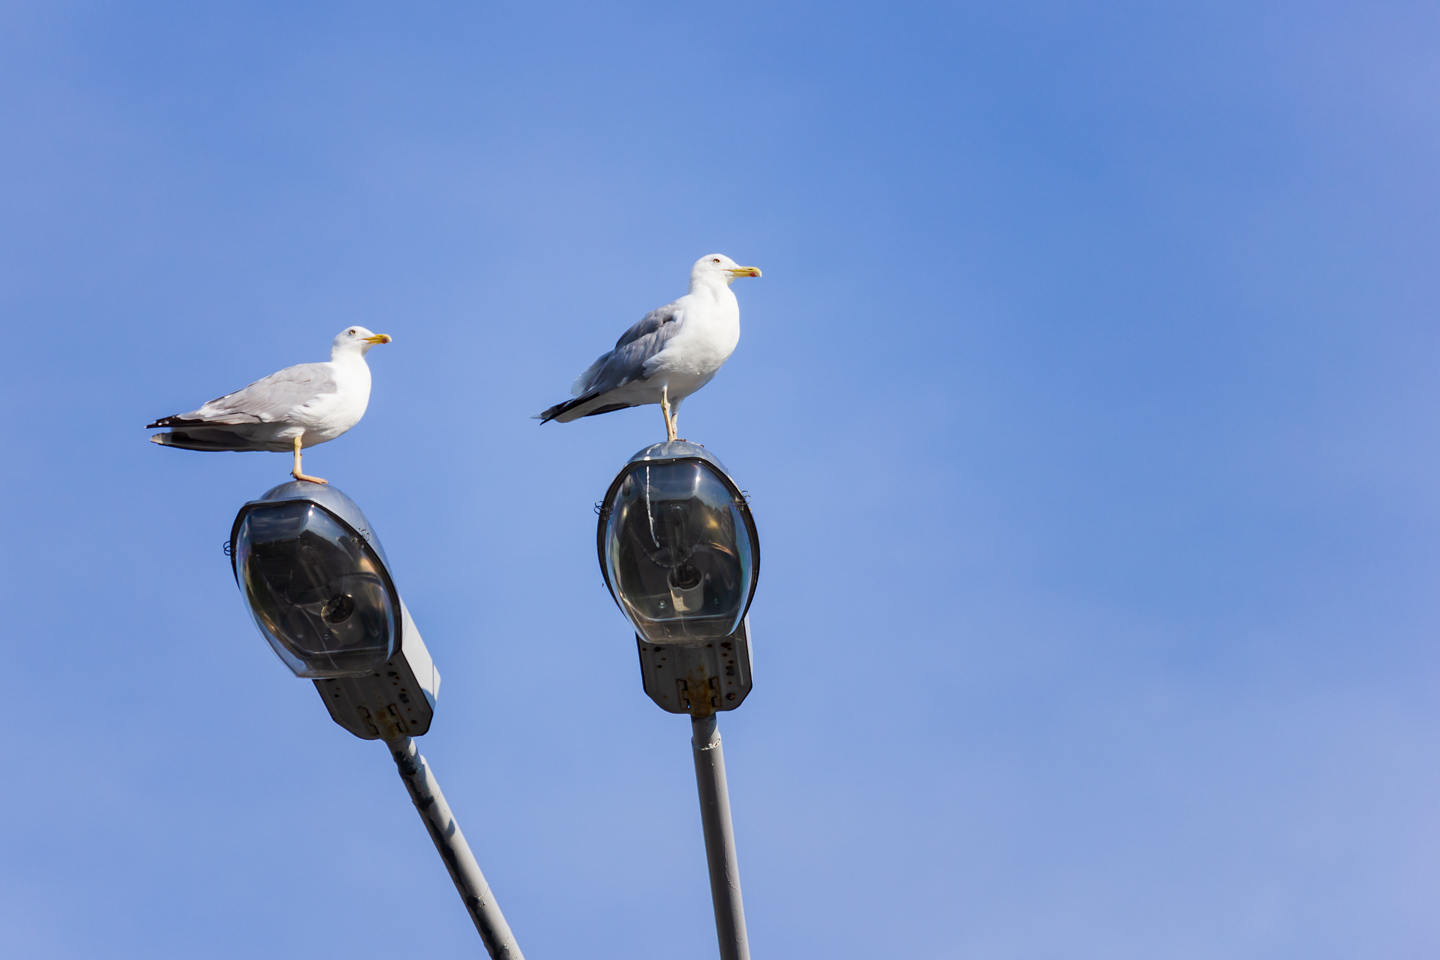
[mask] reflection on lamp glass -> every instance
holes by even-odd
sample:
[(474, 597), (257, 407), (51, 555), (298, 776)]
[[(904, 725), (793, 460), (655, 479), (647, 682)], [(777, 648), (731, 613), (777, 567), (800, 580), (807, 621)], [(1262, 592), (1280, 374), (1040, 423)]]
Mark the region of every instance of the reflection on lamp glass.
[(738, 495), (707, 462), (696, 459), (633, 463), (610, 495), (604, 537), (605, 573), (618, 601), (644, 638), (653, 643), (681, 643), (727, 637), (739, 627), (753, 590), (754, 548), (751, 530)]
[(395, 653), (398, 634), (396, 593), (377, 554), (360, 535), (328, 511), (313, 502), (296, 500), (259, 506), (246, 513), (236, 533), (236, 564), (252, 616), (279, 656), (298, 676), (313, 678), (368, 676)]

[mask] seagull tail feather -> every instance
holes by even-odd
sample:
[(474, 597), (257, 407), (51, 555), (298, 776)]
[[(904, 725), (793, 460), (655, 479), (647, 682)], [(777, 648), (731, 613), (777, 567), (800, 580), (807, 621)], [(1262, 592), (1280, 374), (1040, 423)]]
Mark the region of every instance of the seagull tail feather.
[(166, 446), (184, 449), (206, 451), (257, 451), (269, 449), (278, 450), (290, 450), (289, 444), (267, 446), (257, 443), (242, 436), (225, 431), (212, 429), (201, 432), (186, 432), (176, 431), (152, 435), (148, 438), (151, 442)]
[(639, 404), (619, 402), (595, 405), (595, 401), (600, 398), (601, 394), (590, 394), (571, 399), (552, 406), (534, 417), (543, 423), (553, 420), (561, 422), (569, 422), (578, 418), (597, 415), (627, 408)]

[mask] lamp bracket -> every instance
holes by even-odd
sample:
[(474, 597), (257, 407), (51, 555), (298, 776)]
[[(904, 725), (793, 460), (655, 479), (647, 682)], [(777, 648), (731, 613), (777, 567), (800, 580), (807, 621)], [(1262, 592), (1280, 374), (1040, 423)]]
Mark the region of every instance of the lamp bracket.
[(655, 703), (668, 712), (700, 717), (738, 707), (753, 688), (747, 617), (741, 627), (728, 637), (691, 644), (651, 644), (636, 634), (644, 691)]

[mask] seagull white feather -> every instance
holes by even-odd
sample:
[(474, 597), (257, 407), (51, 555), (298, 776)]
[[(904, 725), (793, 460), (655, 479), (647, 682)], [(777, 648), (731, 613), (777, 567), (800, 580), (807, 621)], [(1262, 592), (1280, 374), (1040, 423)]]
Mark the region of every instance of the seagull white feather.
[(148, 424), (146, 428), (170, 428), (169, 432), (150, 436), (152, 442), (186, 449), (212, 451), (293, 451), (294, 463), (292, 474), (296, 479), (325, 484), (326, 480), (306, 475), (301, 471), (301, 449), (337, 438), (358, 423), (367, 409), (371, 386), (371, 373), (364, 356), (373, 345), (392, 342), (390, 336), (352, 325), (333, 338), (330, 361), (300, 364), (283, 369), (234, 392), (212, 400), (192, 412), (168, 416)]
[(761, 277), (758, 267), (741, 266), (724, 254), (711, 254), (699, 259), (690, 270), (690, 293), (647, 314), (620, 337), (612, 350), (600, 356), (579, 376), (572, 387), (573, 399), (552, 406), (537, 416), (543, 423), (552, 420), (563, 422), (643, 404), (658, 403), (664, 416), (668, 440), (676, 440), (675, 416), (682, 401), (710, 381), (735, 349), (740, 334), (738, 301), (729, 286), (736, 277)]

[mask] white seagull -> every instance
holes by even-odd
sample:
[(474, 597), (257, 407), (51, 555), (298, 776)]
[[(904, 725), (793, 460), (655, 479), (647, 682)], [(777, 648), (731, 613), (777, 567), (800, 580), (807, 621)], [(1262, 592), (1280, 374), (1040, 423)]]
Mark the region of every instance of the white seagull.
[(573, 399), (552, 406), (536, 416), (544, 423), (554, 419), (563, 422), (643, 404), (658, 403), (663, 412), (668, 440), (677, 440), (675, 420), (681, 401), (709, 382), (735, 349), (739, 338), (739, 305), (730, 285), (737, 277), (761, 277), (760, 268), (739, 265), (724, 254), (711, 254), (699, 259), (690, 270), (690, 293), (649, 313), (621, 336), (611, 351), (598, 357), (572, 385)]
[(287, 367), (230, 394), (214, 399), (192, 412), (160, 418), (146, 427), (172, 429), (148, 438), (154, 443), (187, 449), (213, 451), (293, 451), (295, 479), (324, 484), (326, 480), (304, 474), (301, 469), (301, 449), (337, 438), (359, 422), (367, 409), (372, 377), (364, 356), (373, 345), (391, 342), (391, 337), (352, 325), (333, 338), (330, 362), (305, 363)]

